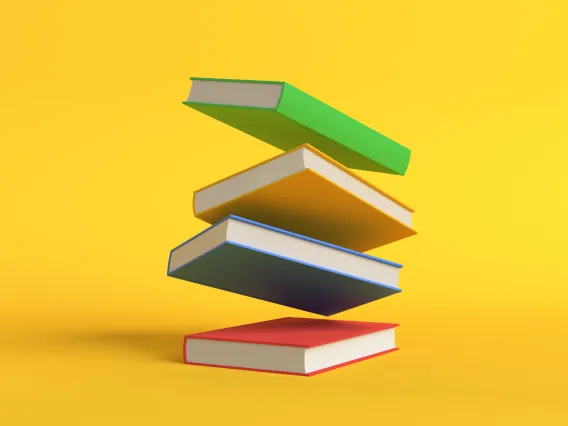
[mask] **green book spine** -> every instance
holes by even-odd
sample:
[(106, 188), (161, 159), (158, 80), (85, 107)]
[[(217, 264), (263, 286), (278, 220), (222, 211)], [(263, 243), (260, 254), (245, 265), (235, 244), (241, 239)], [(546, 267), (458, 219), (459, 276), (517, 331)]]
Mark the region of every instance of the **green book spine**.
[(260, 108), (205, 104), (193, 102), (183, 102), (188, 106), (227, 124), (267, 143), (286, 151), (307, 143), (349, 168), (401, 175), (405, 174), (409, 164), (411, 151), (407, 148), (291, 85), (283, 82), (262, 82), (268, 84), (282, 84), (283, 88), (281, 97), (276, 108)]

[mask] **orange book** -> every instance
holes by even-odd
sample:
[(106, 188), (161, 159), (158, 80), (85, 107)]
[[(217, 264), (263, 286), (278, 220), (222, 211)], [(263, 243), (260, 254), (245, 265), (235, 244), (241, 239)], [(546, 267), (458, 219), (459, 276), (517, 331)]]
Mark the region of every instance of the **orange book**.
[(342, 165), (309, 145), (303, 145), (198, 190), (194, 194), (194, 215), (211, 224), (215, 223), (230, 215), (235, 215), (360, 252), (369, 250), (416, 234), (412, 227), (412, 209), (356, 175)]

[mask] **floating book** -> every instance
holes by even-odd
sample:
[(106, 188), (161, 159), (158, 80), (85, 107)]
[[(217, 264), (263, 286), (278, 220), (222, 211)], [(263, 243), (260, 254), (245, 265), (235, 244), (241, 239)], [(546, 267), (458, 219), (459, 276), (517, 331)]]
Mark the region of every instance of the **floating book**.
[(340, 164), (308, 145), (303, 145), (197, 191), (194, 195), (194, 213), (196, 217), (213, 224), (232, 214), (355, 250), (366, 251), (416, 234), (412, 227), (412, 216), (413, 210), (354, 174)]
[(274, 146), (286, 151), (304, 143), (308, 143), (345, 166), (350, 168), (404, 175), (409, 164), (411, 151), (407, 148), (285, 82), (192, 78), (192, 86), (188, 97), (184, 104)]
[(184, 363), (192, 364), (310, 376), (397, 350), (395, 346), (395, 324), (314, 319), (292, 318), (284, 318), (274, 320), (189, 335), (184, 338)]
[(240, 294), (317, 314), (329, 316), (399, 292), (398, 284), (399, 272), (402, 265), (330, 244), (232, 215), (170, 251), (168, 276)]

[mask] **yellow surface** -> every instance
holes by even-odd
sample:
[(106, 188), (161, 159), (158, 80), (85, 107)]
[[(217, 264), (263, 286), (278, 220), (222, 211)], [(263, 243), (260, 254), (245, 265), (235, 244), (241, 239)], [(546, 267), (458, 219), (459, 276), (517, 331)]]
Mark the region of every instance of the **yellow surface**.
[[(414, 230), (335, 184), (311, 169), (307, 169), (284, 178), (197, 214), (198, 218), (213, 224), (232, 214), (351, 249), (363, 252), (417, 234)], [(318, 150), (308, 147), (319, 155), (323, 155)]]
[[(354, 0), (343, 5), (320, 1), (101, 2), (7, 2), (1, 10), (1, 161), (0, 425), (106, 425), (227, 424), (566, 425), (568, 299), (566, 169), (568, 153), (568, 71), (565, 52), (568, 1), (378, 2)], [(414, 150), (406, 177), (361, 173), (363, 177), (414, 208), (416, 235), (371, 252), (403, 264), (400, 294), (336, 316), (340, 319), (399, 322), (399, 352), (308, 379), (180, 365), (182, 335), (188, 333), (302, 313), (165, 277), (169, 249), (207, 226), (192, 215), (192, 191), (278, 154), (277, 150), (183, 106), (191, 75), (287, 80)]]

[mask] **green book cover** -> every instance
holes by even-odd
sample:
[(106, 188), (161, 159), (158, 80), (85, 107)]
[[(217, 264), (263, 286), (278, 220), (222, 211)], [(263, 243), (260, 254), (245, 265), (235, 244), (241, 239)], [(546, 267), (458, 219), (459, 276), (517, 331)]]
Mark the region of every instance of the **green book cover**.
[(401, 175), (405, 174), (409, 164), (411, 151), (407, 148), (291, 85), (285, 82), (198, 78), (191, 77), (192, 85), (189, 96), (184, 104), (278, 148), (287, 151), (303, 144), (309, 144), (349, 168)]

